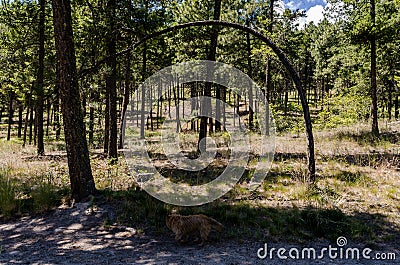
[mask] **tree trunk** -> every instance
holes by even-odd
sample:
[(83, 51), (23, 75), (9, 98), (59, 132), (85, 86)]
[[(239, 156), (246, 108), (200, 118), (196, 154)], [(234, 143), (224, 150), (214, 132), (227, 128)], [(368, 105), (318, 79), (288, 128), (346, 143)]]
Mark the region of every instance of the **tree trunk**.
[(125, 77), (124, 90), (122, 106), (120, 122), (120, 131), (119, 144), (119, 148), (122, 149), (124, 144), (125, 122), (126, 124), (125, 115), (128, 107), (130, 94), (131, 92), (130, 86), (131, 78), (131, 68), (130, 70), (131, 64), (131, 53), (128, 53), (126, 58), (125, 67)]
[(286, 85), (286, 91), (283, 93), (285, 94), (284, 99), (284, 115), (286, 118), (287, 114), (288, 104), (288, 99), (289, 97), (288, 92), (287, 81), (285, 81)]
[(153, 87), (150, 87), (149, 90), (150, 97), (149, 98), (149, 102), (150, 110), (149, 114), (150, 124), (150, 128), (152, 132), (154, 130), (153, 121), (153, 108), (152, 110), (153, 102)]
[[(265, 95), (268, 102), (270, 101), (271, 87), (271, 59), (269, 55), (267, 59), (266, 70), (266, 78), (265, 83), (266, 91)], [(270, 0), (269, 5), (270, 3), (269, 7), (268, 18), (269, 16), (268, 33), (271, 35), (273, 31), (274, 15), (274, 4), (275, 0)], [(269, 130), (267, 126), (267, 131)]]
[(104, 134), (104, 143), (103, 147), (104, 151), (104, 154), (108, 154), (109, 143), (110, 137), (109, 138), (110, 128), (110, 124), (109, 105), (109, 92), (107, 88), (107, 86), (105, 86), (105, 112), (104, 110), (105, 115)]
[[(254, 109), (253, 102), (253, 90), (252, 85), (253, 84), (249, 83), (248, 95), (249, 101), (249, 129), (253, 129), (253, 120), (254, 112), (253, 107)], [(247, 60), (248, 74), (251, 79), (252, 77), (252, 71), (253, 73), (251, 58), (251, 40), (250, 35), (247, 31), (246, 35), (247, 51)], [(249, 20), (247, 20), (247, 26), (249, 26)]]
[[(215, 131), (217, 132), (221, 131), (221, 124), (220, 120), (221, 114), (221, 108), (220, 104), (221, 94), (221, 88), (222, 87), (217, 84), (215, 87), (216, 97), (217, 100), (215, 114), (216, 112)], [(213, 28), (211, 45), (211, 49), (213, 49), (213, 54), (214, 58), (210, 58), (212, 57), (210, 56), (209, 60), (214, 60), (215, 62), (217, 44), (218, 38), (218, 28), (214, 27)], [(221, 0), (215, 0), (214, 12), (213, 19), (216, 20), (220, 20), (221, 4)]]
[[(196, 87), (196, 83), (194, 82), (193, 81), (190, 85), (190, 89), (191, 105), (191, 113), (194, 113), (195, 110), (197, 110), (197, 103), (195, 98), (196, 96), (196, 90), (195, 92)], [(195, 119), (191, 119), (191, 123), (190, 128), (191, 131), (195, 131), (196, 130), (195, 125)]]
[(90, 164), (89, 153), (86, 140), (84, 120), (77, 78), (76, 62), (72, 26), (71, 9), (70, 0), (61, 1), (53, 0), (52, 2), (54, 30), (57, 62), (57, 82), (59, 86), (62, 105), (62, 109), (65, 138), (72, 197), (77, 202), (84, 200), (96, 192)]
[(20, 138), (21, 138), (22, 134), (23, 118), (23, 110), (24, 108), (22, 103), (19, 103), (18, 116), (18, 132), (17, 137)]
[(33, 122), (33, 143), (36, 147), (37, 145), (37, 117), (36, 119), (37, 115), (35, 110), (35, 116)]
[(1, 122), (3, 117), (4, 107), (3, 105), (0, 109), (0, 124)]
[(388, 87), (388, 103), (387, 101), (388, 107), (388, 120), (391, 121), (392, 117), (392, 109), (393, 105), (392, 94), (393, 88), (394, 90), (393, 84), (390, 80), (389, 82)]
[(45, 36), (45, 0), (39, 0), (40, 9), (39, 24), (39, 39), (38, 62), (38, 68), (36, 84), (36, 91), (37, 95), (36, 106), (35, 124), (37, 132), (36, 136), (37, 138), (37, 155), (44, 155), (44, 130), (43, 126), (44, 122), (43, 116), (44, 110), (44, 65), (45, 48), (44, 46)]
[(31, 108), (31, 103), (32, 97), (31, 92), (34, 88), (34, 84), (32, 84), (32, 86), (31, 90), (28, 94), (27, 97), (26, 106), (27, 110), (25, 118), (24, 130), (23, 137), (23, 145), (21, 146), (25, 147), (26, 143), (27, 133), (29, 121), (30, 110)]
[[(377, 136), (379, 135), (378, 118), (377, 94), (377, 90), (376, 69), (376, 38), (375, 34), (372, 34), (370, 41), (371, 51), (370, 50), (371, 70), (370, 75), (371, 81), (370, 79), (371, 105), (372, 127), (372, 131), (373, 135)], [(372, 22), (375, 26), (375, 0), (370, 0), (370, 13)]]
[[(266, 65), (265, 86), (266, 91), (265, 92), (266, 101), (267, 101), (265, 105), (266, 105), (265, 119), (266, 123), (266, 135), (269, 135), (270, 120), (269, 105), (271, 98), (271, 92), (272, 94), (271, 87), (271, 60), (270, 56), (268, 56)], [(268, 15), (269, 19), (268, 32), (271, 36), (273, 31), (274, 15), (274, 4), (275, 0), (270, 0), (269, 11)]]
[(52, 116), (52, 112), (51, 114), (52, 109), (51, 108), (51, 104), (50, 99), (47, 99), (47, 115), (46, 132), (46, 137), (48, 137), (49, 133), (49, 127), (52, 121), (51, 122)]
[(59, 140), (61, 133), (60, 115), (59, 104), (60, 97), (59, 96), (59, 88), (57, 83), (55, 86), (55, 91), (54, 93), (55, 95), (53, 108), (54, 118), (54, 123), (56, 135), (56, 140)]
[(29, 144), (32, 144), (33, 133), (33, 129), (32, 126), (33, 128), (34, 118), (34, 114), (33, 116), (34, 109), (32, 105), (30, 108), (29, 125)]
[[(225, 105), (224, 103), (222, 108), (223, 108), (222, 112), (223, 118), (223, 125), (225, 131), (226, 125), (226, 104)], [(226, 87), (223, 87), (222, 90), (222, 101), (225, 103), (227, 102), (226, 93), (227, 92)]]
[(162, 115), (162, 106), (163, 102), (162, 89), (162, 81), (160, 78), (157, 87), (157, 115), (156, 126), (158, 130), (159, 128), (159, 122)]
[(26, 143), (27, 132), (29, 120), (30, 107), (28, 103), (27, 108), (27, 110), (25, 118), (24, 130), (23, 135), (23, 145), (21, 146), (25, 147)]
[[(93, 105), (94, 104), (90, 104), (89, 111), (89, 133), (88, 131), (89, 144), (91, 144), (93, 143), (94, 131), (94, 113), (95, 109)], [(92, 90), (90, 93), (90, 100), (91, 102), (95, 102), (95, 98), (94, 93)]]
[(8, 122), (7, 137), (8, 142), (11, 138), (11, 128), (13, 121), (13, 108), (14, 92), (12, 91), (10, 91), (9, 94), (8, 118)]
[[(144, 86), (141, 90), (141, 114), (140, 135), (140, 139), (144, 139), (145, 137), (145, 106), (146, 100), (145, 95), (146, 97)], [(147, 51), (147, 47), (146, 42), (143, 47), (142, 60), (142, 82), (144, 82), (146, 78), (146, 73)]]
[[(179, 101), (179, 89), (180, 83), (179, 85), (179, 80), (177, 77), (176, 81), (176, 85), (175, 83), (172, 89), (174, 90), (173, 91), (175, 106), (175, 110), (176, 128), (176, 133), (179, 133), (180, 131), (180, 118)], [(152, 105), (151, 103), (150, 106)], [(151, 114), (151, 109), (150, 112)]]
[(111, 72), (107, 75), (106, 82), (107, 89), (109, 93), (109, 122), (110, 126), (109, 130), (109, 135), (108, 158), (114, 162), (118, 159), (117, 150), (118, 129), (117, 126), (117, 102), (116, 79), (116, 39), (115, 18), (116, 0), (108, 0), (108, 18), (109, 26), (108, 24), (109, 33), (107, 45), (107, 54), (109, 58), (107, 64)]
[[(211, 112), (211, 91), (212, 83), (206, 81), (204, 91), (204, 96), (209, 98), (202, 101), (202, 116), (200, 122), (200, 129), (198, 142), (198, 150), (205, 150), (206, 146), (207, 126), (207, 119), (209, 122), (209, 129), (211, 133), (213, 130), (213, 118), (207, 118)], [(210, 49), (207, 58), (207, 60), (211, 61), (215, 61), (216, 57), (216, 53), (218, 37), (218, 29), (216, 26), (212, 26), (211, 33)], [(215, 0), (214, 5), (214, 12), (213, 16), (214, 20), (219, 20), (220, 18), (221, 4), (221, 0)], [(208, 77), (213, 73), (213, 69), (207, 69), (207, 73)], [(202, 148), (199, 147), (200, 142), (202, 144)], [(216, 126), (220, 129), (221, 125)]]
[(394, 106), (395, 110), (394, 111), (395, 119), (397, 120), (399, 117), (399, 101), (397, 93), (395, 96), (394, 102)]

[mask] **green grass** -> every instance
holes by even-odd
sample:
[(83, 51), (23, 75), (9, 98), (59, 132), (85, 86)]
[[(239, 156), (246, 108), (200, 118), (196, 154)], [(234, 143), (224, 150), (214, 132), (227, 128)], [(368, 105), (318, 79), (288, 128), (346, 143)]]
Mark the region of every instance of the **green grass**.
[(36, 183), (39, 183), (34, 187), (30, 193), (30, 195), (33, 201), (33, 212), (44, 212), (50, 210), (56, 206), (60, 204), (61, 196), (63, 192), (62, 190), (58, 191), (57, 187), (53, 183), (51, 175), (46, 175)]
[[(277, 240), (304, 241), (322, 237), (333, 241), (339, 236), (371, 243), (398, 238), (400, 234), (400, 226), (397, 214), (399, 210), (399, 175), (395, 168), (396, 132), (387, 133), (376, 139), (370, 137), (366, 129), (360, 128), (341, 128), (328, 131), (316, 131), (317, 171), (318, 181), (313, 185), (307, 185), (307, 170), (305, 150), (305, 138), (295, 138), (291, 135), (277, 137), (277, 156), (267, 177), (262, 185), (257, 191), (249, 193), (244, 186), (254, 171), (254, 163), (249, 165), (239, 184), (221, 198), (206, 205), (194, 207), (177, 207), (160, 202), (135, 186), (134, 179), (130, 174), (122, 158), (114, 165), (110, 165), (107, 159), (94, 153), (91, 157), (91, 163), (96, 185), (108, 202), (115, 206), (117, 213), (115, 220), (107, 219), (103, 221), (103, 227), (109, 227), (115, 222), (134, 227), (139, 231), (150, 232), (171, 236), (171, 232), (165, 227), (165, 219), (168, 214), (175, 211), (184, 215), (202, 213), (212, 217), (224, 224), (225, 229), (216, 240)], [(45, 156), (42, 160), (36, 157), (33, 150), (20, 148), (20, 143), (10, 143), (4, 141), (0, 143), (1, 164), (3, 169), (0, 173), (0, 217), (9, 218), (23, 214), (31, 214), (42, 213), (52, 209), (61, 203), (61, 198), (69, 196), (66, 160), (63, 156)], [(161, 164), (156, 165), (161, 173), (176, 182), (184, 182), (196, 185), (211, 181), (224, 170), (223, 157), (202, 173), (180, 171)], [(223, 147), (231, 140), (225, 132), (213, 135), (218, 145)], [(151, 157), (155, 160), (164, 158), (157, 147), (151, 147)], [(58, 141), (48, 141), (46, 150), (60, 150)], [(197, 141), (197, 135), (185, 132), (181, 136), (183, 140)], [(159, 132), (148, 132), (147, 136), (159, 137)], [(91, 205), (95, 206), (98, 198), (92, 198)], [(193, 147), (185, 142), (183, 148)], [(379, 205), (387, 205), (385, 209)]]
[(0, 172), (0, 213), (1, 213), (6, 217), (8, 217), (12, 215), (17, 211), (19, 206), (18, 201), (16, 198), (16, 194), (17, 194), (15, 181), (12, 179), (10, 177), (7, 169), (1, 169)]
[(24, 214), (35, 214), (48, 211), (59, 205), (63, 196), (67, 196), (70, 191), (66, 188), (61, 188), (54, 185), (52, 175), (44, 175), (34, 180), (33, 179), (23, 183), (18, 181), (15, 177), (11, 177), (10, 173), (4, 169), (0, 171), (0, 218), (2, 217), (7, 219)]
[[(249, 200), (239, 201), (227, 201), (220, 199), (205, 205), (193, 207), (178, 207), (163, 203), (145, 193), (138, 188), (123, 192), (106, 190), (102, 192), (110, 201), (123, 202), (119, 210), (118, 221), (126, 225), (139, 228), (144, 231), (151, 231), (161, 234), (170, 234), (165, 225), (165, 219), (168, 214), (175, 212), (185, 215), (196, 214), (205, 214), (216, 219), (226, 227), (216, 240), (242, 239), (253, 240), (268, 240), (272, 238), (276, 240), (286, 240), (298, 242), (315, 238), (323, 237), (333, 241), (339, 236), (344, 236), (355, 239), (374, 240), (379, 230), (374, 225), (357, 216), (347, 215), (338, 208), (331, 208), (315, 207), (310, 205), (301, 209), (295, 206), (289, 207), (269, 207)], [(320, 200), (315, 198), (327, 196), (335, 197), (335, 191), (312, 188), (309, 192), (309, 200)], [(379, 221), (384, 222), (383, 218)]]

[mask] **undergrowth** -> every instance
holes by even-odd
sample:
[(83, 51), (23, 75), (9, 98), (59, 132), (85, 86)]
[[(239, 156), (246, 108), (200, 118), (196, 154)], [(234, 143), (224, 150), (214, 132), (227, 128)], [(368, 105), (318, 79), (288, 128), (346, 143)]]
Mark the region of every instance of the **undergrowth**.
[(5, 169), (0, 169), (0, 219), (3, 218), (7, 219), (25, 214), (33, 214), (42, 213), (50, 210), (61, 204), (61, 198), (68, 195), (69, 191), (67, 188), (61, 188), (54, 185), (53, 178), (51, 174), (41, 176), (34, 180), (30, 180), (29, 182), (21, 182), (10, 174), (9, 170)]
[[(399, 188), (394, 153), (386, 154), (366, 153), (364, 147), (375, 150), (377, 146), (387, 145), (391, 148), (396, 145), (399, 135), (395, 132), (384, 134), (378, 138), (369, 138), (368, 133), (349, 129), (347, 133), (343, 130), (337, 130), (331, 137), (322, 132), (315, 147), (324, 155), (317, 156), (317, 180), (312, 186), (307, 183), (306, 156), (298, 150), (289, 137), (278, 139), (277, 146), (285, 145), (287, 149), (279, 152), (268, 175), (259, 189), (250, 194), (246, 189), (245, 185), (255, 168), (247, 168), (241, 182), (228, 193), (214, 202), (194, 207), (178, 207), (163, 203), (135, 186), (133, 177), (129, 174), (123, 161), (111, 166), (105, 157), (92, 155), (91, 160), (96, 186), (107, 200), (115, 205), (117, 213), (116, 220), (104, 220), (104, 226), (109, 226), (115, 222), (134, 227), (141, 231), (171, 235), (165, 224), (165, 219), (168, 214), (175, 212), (185, 215), (203, 213), (218, 220), (226, 227), (220, 235), (220, 239), (251, 240), (285, 240), (302, 241), (320, 238), (335, 240), (338, 236), (369, 241), (379, 241), (383, 230), (390, 231), (394, 238), (399, 238), (400, 227), (394, 215), (379, 205), (384, 205), (398, 212)], [(60, 204), (63, 197), (69, 196), (69, 189), (56, 181), (62, 173), (51, 173), (44, 171), (34, 176), (27, 177), (28, 173), (21, 168), (31, 166), (24, 163), (19, 170), (5, 165), (0, 171), (0, 218), (6, 219), (28, 214), (45, 213)], [(188, 174), (165, 167), (159, 167), (160, 172), (178, 182), (184, 181), (195, 185), (211, 180), (223, 170), (220, 163), (199, 175)], [(329, 141), (337, 141), (344, 152), (339, 154), (333, 151)], [(0, 153), (7, 154), (14, 152), (12, 146), (0, 144)], [(355, 149), (345, 148), (354, 144)], [(51, 162), (59, 165), (65, 162)], [(93, 199), (93, 207), (97, 200)], [(289, 105), (288, 113), (292, 112)], [(154, 132), (155, 137), (160, 136)]]

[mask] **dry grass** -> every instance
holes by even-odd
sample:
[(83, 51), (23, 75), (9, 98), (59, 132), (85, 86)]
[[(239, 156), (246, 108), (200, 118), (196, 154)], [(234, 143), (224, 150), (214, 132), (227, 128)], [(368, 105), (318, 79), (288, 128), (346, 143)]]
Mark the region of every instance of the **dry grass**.
[[(245, 179), (230, 192), (215, 202), (202, 207), (186, 208), (178, 208), (183, 213), (204, 212), (238, 229), (232, 229), (232, 237), (239, 231), (251, 236), (258, 236), (268, 234), (278, 237), (291, 237), (306, 238), (316, 236), (332, 238), (340, 234), (356, 238), (366, 238), (373, 241), (399, 238), (400, 228), (400, 194), (399, 147), (398, 140), (400, 129), (400, 122), (384, 126), (381, 138), (374, 138), (368, 133), (369, 125), (362, 124), (325, 131), (315, 131), (318, 182), (311, 186), (306, 184), (306, 142), (304, 136), (294, 137), (290, 134), (276, 136), (276, 157), (271, 169), (262, 186), (254, 193), (247, 193)], [(34, 148), (30, 146), (22, 148), (20, 143), (1, 140), (0, 145), (0, 169), (7, 171), (7, 177), (14, 180), (17, 199), (21, 199), (23, 194), (37, 201), (51, 199), (54, 193), (46, 193), (52, 189), (61, 190), (68, 187), (68, 174), (65, 155), (61, 143), (51, 142), (46, 143), (47, 154), (43, 157), (36, 157)], [(102, 154), (101, 150), (91, 150), (91, 163), (97, 189), (105, 190), (106, 196), (112, 200), (122, 201), (120, 222), (141, 222), (135, 216), (139, 212), (154, 225), (162, 225), (164, 216), (172, 207), (164, 204), (142, 193), (138, 194), (133, 177), (129, 173), (124, 160), (120, 159), (117, 165), (111, 166)], [(184, 134), (180, 136), (185, 140), (181, 148), (192, 151), (193, 147), (189, 142), (197, 139), (195, 135)], [(33, 192), (22, 192), (17, 189), (36, 186), (44, 191), (38, 195)], [(229, 140), (226, 135), (221, 134), (216, 142), (219, 147), (223, 147)], [(219, 166), (225, 163), (223, 156), (214, 165)], [(159, 147), (151, 147), (150, 152), (159, 153)], [(331, 225), (333, 229), (327, 229), (323, 225)], [(160, 170), (168, 171), (167, 167)], [(251, 166), (246, 173), (251, 172)]]

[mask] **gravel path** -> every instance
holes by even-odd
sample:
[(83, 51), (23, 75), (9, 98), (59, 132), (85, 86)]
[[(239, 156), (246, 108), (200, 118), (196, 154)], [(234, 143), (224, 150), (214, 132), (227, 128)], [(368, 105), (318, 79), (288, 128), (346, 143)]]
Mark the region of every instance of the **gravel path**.
[[(216, 240), (201, 248), (196, 245), (182, 246), (175, 243), (172, 234), (168, 237), (162, 236), (139, 235), (135, 229), (127, 227), (115, 227), (107, 230), (103, 229), (101, 223), (111, 212), (103, 208), (91, 209), (88, 203), (79, 203), (70, 208), (60, 208), (45, 217), (24, 217), (19, 220), (0, 224), (0, 264), (143, 264), (351, 264), (400, 264), (400, 254), (398, 245), (383, 245), (372, 251), (370, 255), (374, 255), (375, 251), (396, 253), (396, 260), (386, 260), (382, 262), (375, 260), (365, 260), (339, 259), (331, 260), (327, 257), (320, 260), (312, 260), (308, 259), (298, 260), (290, 259), (282, 260), (277, 257), (276, 250), (273, 258), (258, 259), (257, 250), (264, 246), (264, 242), (232, 241), (224, 242)], [(268, 242), (268, 248), (277, 248), (284, 247), (288, 250), (292, 247), (301, 250), (304, 246), (288, 244), (281, 242)], [(327, 241), (309, 242), (307, 246), (311, 246), (318, 250), (329, 245)], [(357, 247), (362, 250), (363, 246), (350, 244), (345, 247)]]

